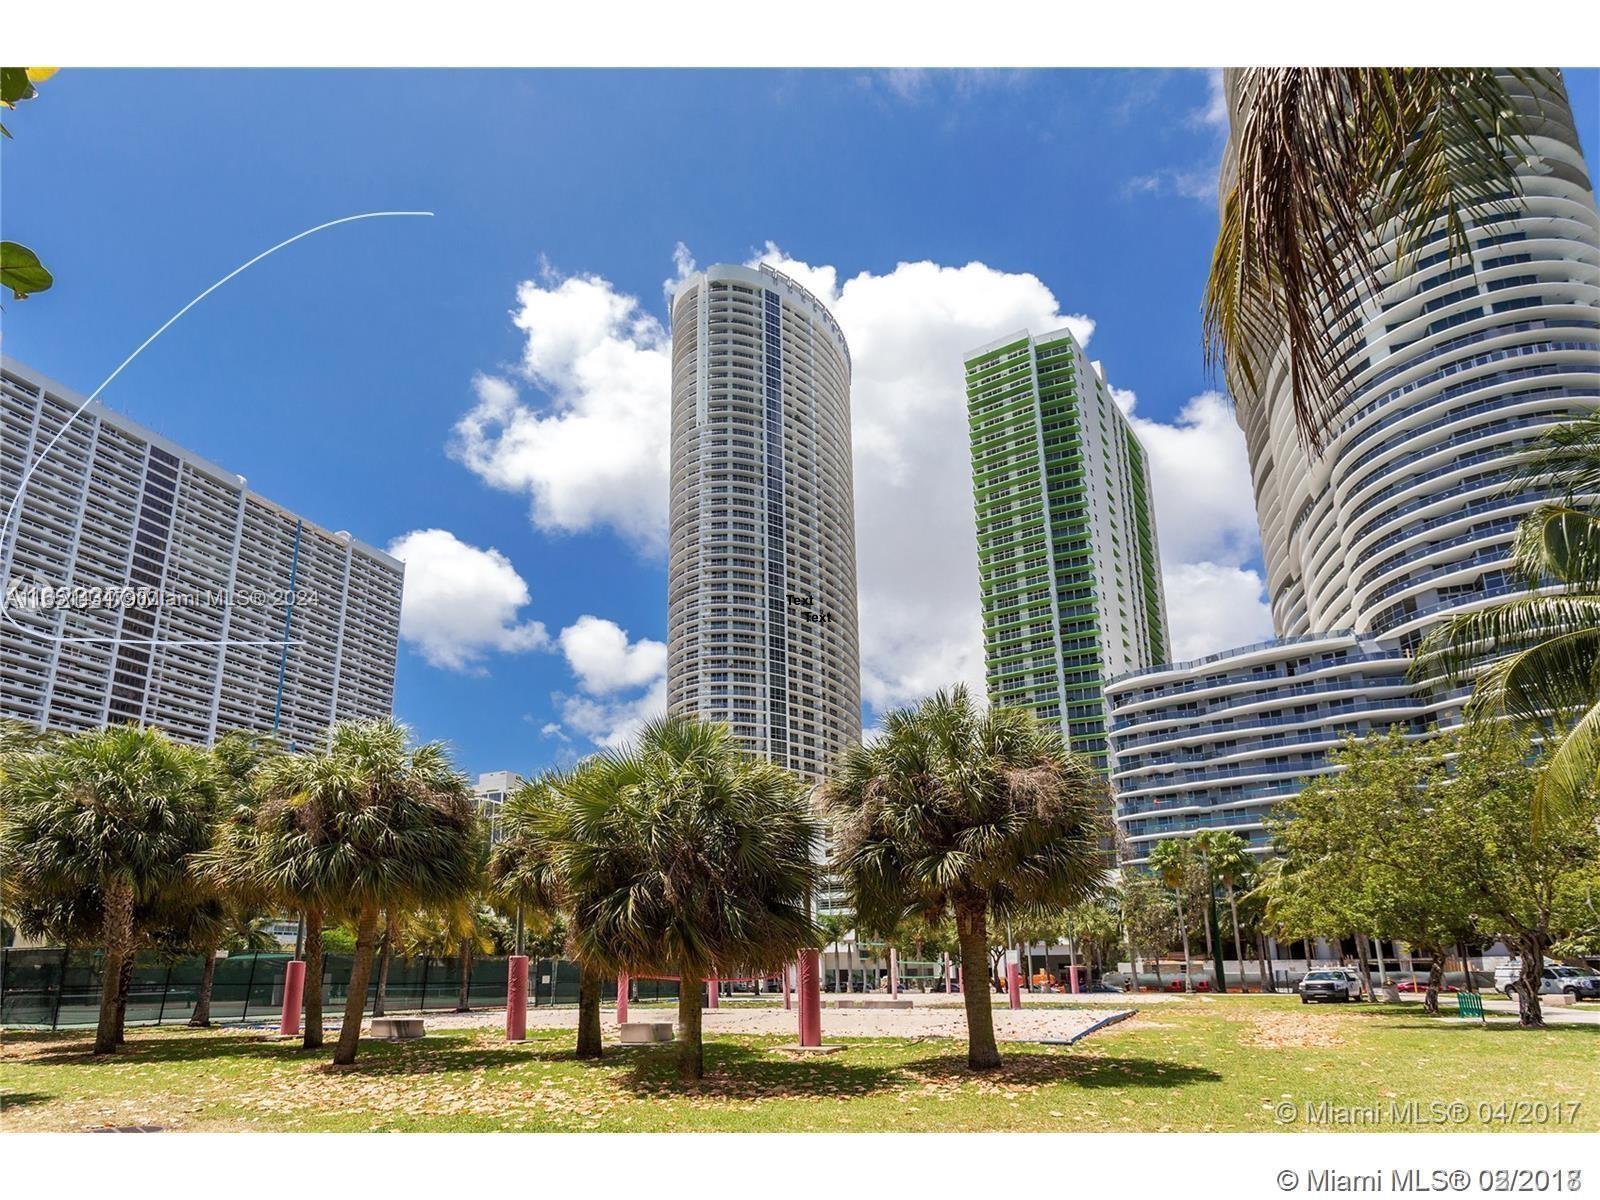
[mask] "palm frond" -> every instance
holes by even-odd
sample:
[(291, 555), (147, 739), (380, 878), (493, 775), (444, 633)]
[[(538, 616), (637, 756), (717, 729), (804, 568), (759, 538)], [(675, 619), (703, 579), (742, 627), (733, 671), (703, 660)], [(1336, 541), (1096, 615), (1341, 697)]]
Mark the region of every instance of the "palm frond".
[[(1318, 449), (1342, 405), (1349, 377), (1344, 351), (1382, 286), (1385, 261), (1393, 255), (1400, 275), (1408, 274), (1422, 239), (1442, 230), (1453, 257), (1466, 256), (1468, 222), (1491, 218), (1520, 190), (1516, 167), (1527, 139), (1505, 80), (1490, 69), (1332, 68), (1251, 68), (1237, 72), (1236, 87), (1243, 96), (1242, 119), (1234, 130), (1234, 177), (1227, 184), (1203, 311), (1208, 363), (1221, 367), (1232, 395), (1250, 402), (1261, 395), (1274, 360), (1282, 352), (1302, 439)], [(1547, 74), (1515, 70), (1511, 75), (1539, 100)]]

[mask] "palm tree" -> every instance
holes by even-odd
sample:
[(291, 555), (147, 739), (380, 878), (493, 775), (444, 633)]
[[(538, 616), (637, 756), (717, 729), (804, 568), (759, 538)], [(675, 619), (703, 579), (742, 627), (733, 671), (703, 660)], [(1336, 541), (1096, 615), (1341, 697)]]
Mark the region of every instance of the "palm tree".
[[(1505, 197), (1521, 194), (1516, 170), (1529, 147), (1506, 77), (1488, 68), (1257, 68), (1238, 70), (1229, 85), (1247, 100), (1236, 128), (1203, 310), (1208, 357), (1222, 366), (1230, 392), (1237, 398), (1258, 396), (1276, 354), (1284, 352), (1300, 432), (1310, 446), (1319, 447), (1343, 401), (1350, 374), (1344, 344), (1364, 318), (1363, 304), (1340, 303), (1353, 290), (1359, 302), (1375, 295), (1390, 238), (1401, 272), (1410, 272), (1425, 237), (1443, 220), (1451, 255), (1467, 257), (1471, 221), (1502, 210)], [(1557, 82), (1550, 71), (1516, 70), (1510, 77), (1538, 103)]]
[(1225, 888), (1234, 937), (1236, 958), (1239, 965), (1241, 988), (1243, 987), (1244, 963), (1236, 888), (1252, 869), (1253, 861), (1249, 853), (1248, 843), (1236, 833), (1219, 829), (1206, 829), (1196, 835), (1195, 840), (1204, 854), (1211, 876)]
[(1177, 906), (1184, 963), (1184, 984), (1186, 992), (1193, 992), (1191, 953), (1187, 921), (1187, 898), (1191, 889), (1194, 870), (1193, 851), (1187, 839), (1172, 838), (1160, 841), (1149, 851), (1148, 862), (1164, 885), (1173, 891)]
[(891, 930), (911, 915), (933, 924), (954, 912), (966, 987), (963, 996), (968, 1025), (968, 1065), (978, 1071), (999, 1066), (989, 991), (977, 984), (987, 976), (991, 921), (1074, 904), (1092, 894), (1104, 865), (1099, 843), (1104, 786), (1091, 764), (1067, 750), (1058, 732), (1042, 727), (1028, 711), (1001, 707), (980, 709), (963, 685), (884, 715), (881, 736), (870, 744), (851, 747), (840, 758), (822, 793), (836, 832), (835, 865), (861, 923), (872, 930)]
[[(568, 928), (559, 914), (570, 911), (571, 884), (560, 874), (552, 840), (566, 824), (556, 818), (556, 809), (569, 803), (562, 789), (570, 777), (559, 771), (547, 771), (508, 794), (500, 814), (501, 838), (491, 850), (488, 866), (489, 892), (503, 905), (527, 912), (543, 933), (559, 925), (564, 931)], [(601, 1003), (605, 966), (586, 962), (579, 958), (579, 1016), (575, 1056), (581, 1059), (600, 1058), (603, 1053)]]
[[(236, 730), (225, 733), (209, 750), (220, 788), (217, 834), (211, 847), (194, 858), (189, 874), (192, 911), (187, 948), (203, 958), (202, 974), (189, 1024), (194, 1027), (209, 1027), (217, 952), (227, 942), (241, 949), (252, 942), (262, 912), (273, 900), (266, 890), (222, 867), (218, 852), (224, 842), (224, 828), (231, 813), (252, 804), (251, 780), (260, 765), (283, 750), (271, 734), (256, 734)], [(268, 935), (263, 950), (274, 942)]]
[[(837, 958), (840, 943), (848, 936), (854, 925), (853, 916), (848, 913), (835, 913), (818, 916), (817, 922), (825, 939), (825, 946), (832, 948), (835, 958)], [(837, 983), (837, 968), (835, 974), (835, 983)]]
[(1415, 676), (1441, 675), (1452, 683), (1480, 668), (1466, 712), (1470, 718), (1506, 718), (1538, 728), (1552, 720), (1567, 731), (1557, 740), (1535, 794), (1536, 814), (1548, 803), (1569, 804), (1600, 780), (1600, 498), (1600, 412), (1556, 428), (1541, 439), (1540, 451), (1521, 471), (1515, 486), (1550, 488), (1558, 493), (1521, 519), (1512, 562), (1528, 583), (1530, 594), (1454, 617), (1432, 630), (1423, 642), (1412, 669)]
[(411, 744), (407, 728), (392, 719), (345, 722), (332, 727), (327, 748), (310, 754), (282, 756), (264, 765), (258, 783), (263, 799), (257, 824), (255, 873), (281, 892), (308, 897), (316, 909), (355, 911), (356, 943), (343, 1024), (333, 1060), (338, 1066), (353, 1063), (358, 1049), (380, 910), (445, 905), (467, 894), (476, 883), (481, 833), (465, 778), (455, 771), (443, 743)]
[(692, 1084), (704, 1076), (701, 1010), (705, 979), (738, 971), (775, 972), (800, 950), (816, 947), (821, 932), (809, 912), (822, 875), (815, 857), (822, 831), (807, 802), (803, 780), (767, 761), (743, 753), (729, 726), (680, 715), (647, 723), (631, 748), (596, 755), (563, 784), (545, 822), (546, 837), (568, 902), (572, 945), (580, 963), (606, 972), (675, 973), (679, 981), (679, 1078)]
[(118, 997), (137, 942), (136, 907), (181, 884), (191, 857), (210, 845), (218, 795), (215, 771), (205, 752), (177, 744), (157, 729), (121, 726), (83, 732), (61, 740), (41, 752), (16, 761), (4, 780), (3, 870), (21, 894), (48, 899), (92, 889), (98, 893), (98, 935), (103, 952), (100, 1010), (94, 1049), (96, 1055), (113, 1052), (119, 1039)]

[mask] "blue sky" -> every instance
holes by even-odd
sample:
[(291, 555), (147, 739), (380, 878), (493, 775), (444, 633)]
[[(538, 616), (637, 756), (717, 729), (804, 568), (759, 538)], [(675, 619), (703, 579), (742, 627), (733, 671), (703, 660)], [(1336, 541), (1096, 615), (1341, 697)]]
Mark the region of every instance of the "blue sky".
[[(423, 735), (451, 740), (465, 770), (529, 769), (620, 735), (658, 699), (666, 591), (658, 538), (664, 506), (665, 286), (685, 262), (776, 260), (835, 305), (856, 354), (857, 475), (866, 695), (878, 707), (980, 670), (959, 385), (961, 351), (1024, 325), (1073, 324), (1128, 401), (1156, 461), (1161, 537), (1179, 649), (1199, 653), (1270, 633), (1257, 589), (1253, 517), (1236, 432), (1202, 368), (1197, 307), (1215, 226), (1215, 168), (1222, 137), (1211, 72), (1199, 71), (920, 72), (62, 71), (7, 120), (1, 192), (5, 236), (33, 245), (57, 275), (53, 291), (4, 308), (5, 352), (85, 392), (196, 291), (266, 246), (317, 222), (373, 209), (433, 209), (433, 219), (364, 222), (310, 238), (245, 274), (191, 313), (115, 383), (109, 403), (249, 479), (257, 490), (322, 524), (407, 553), (409, 603), (396, 710)], [(1599, 133), (1596, 71), (1567, 73), (1590, 164)]]

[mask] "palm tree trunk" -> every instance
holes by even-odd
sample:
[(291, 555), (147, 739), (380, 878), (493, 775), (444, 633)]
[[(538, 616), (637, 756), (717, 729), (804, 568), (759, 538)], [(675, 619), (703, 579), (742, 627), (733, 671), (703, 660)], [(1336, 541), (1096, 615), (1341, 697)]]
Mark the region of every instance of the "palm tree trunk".
[(1244, 990), (1244, 961), (1242, 947), (1242, 936), (1239, 923), (1236, 895), (1234, 885), (1230, 882), (1227, 886), (1227, 895), (1235, 945), (1236, 957), (1240, 974), (1240, 989)]
[(1423, 1011), (1428, 1015), (1437, 1016), (1439, 1009), (1439, 997), (1443, 986), (1445, 971), (1445, 955), (1441, 947), (1431, 953), (1429, 973)]
[(93, 1054), (100, 1055), (114, 1052), (118, 1041), (117, 1004), (124, 964), (130, 957), (133, 938), (133, 915), (134, 895), (131, 883), (116, 879), (105, 888), (102, 933), (104, 955), (102, 965), (100, 1005)]
[(1164, 991), (1160, 969), (1160, 955), (1159, 951), (1153, 962), (1155, 979), (1158, 994)]
[(460, 944), (458, 954), (459, 983), (457, 1012), (470, 1012), (470, 982), (473, 950), (471, 940), (465, 937)]
[(123, 961), (118, 979), (115, 1016), (115, 1041), (118, 1046), (125, 1044), (125, 1031), (126, 1015), (136, 958), (136, 942), (135, 947), (130, 949)]
[(1184, 960), (1184, 990), (1188, 993), (1193, 993), (1192, 967), (1189, 934), (1187, 926), (1186, 907), (1180, 894), (1178, 902), (1178, 908), (1182, 948)]
[(704, 981), (686, 971), (679, 969), (679, 1039), (678, 1070), (680, 1081), (697, 1085), (704, 1076), (702, 1025), (702, 1010)]
[(377, 985), (373, 1008), (373, 1016), (377, 1017), (386, 1015), (386, 995), (390, 964), (392, 960), (393, 932), (392, 914), (385, 909), (384, 918), (384, 932), (379, 944), (377, 962)]
[(603, 974), (598, 970), (580, 962), (578, 1003), (579, 1011), (576, 1057), (580, 1059), (599, 1059), (603, 1052), (601, 1013)]
[(968, 985), (962, 990), (968, 1029), (968, 1067), (974, 1070), (993, 1070), (1002, 1065), (995, 1037), (990, 989), (970, 986), (971, 982), (984, 977), (988, 970), (988, 939), (986, 906), (983, 900), (968, 898), (957, 903), (955, 916), (963, 973)]
[(376, 906), (368, 905), (359, 911), (354, 957), (342, 1026), (333, 1061), (335, 1065), (351, 1065), (355, 1060), (360, 1038), (373, 960), (376, 937), (377, 911)]
[(214, 984), (217, 946), (208, 946), (203, 949), (204, 961), (194, 1009), (188, 1022), (189, 1027), (206, 1028), (211, 1026), (210, 1009)]
[(1263, 934), (1257, 933), (1255, 941), (1258, 963), (1258, 972), (1260, 984), (1260, 992), (1265, 993), (1271, 993), (1277, 991), (1272, 977), (1266, 947), (1266, 939)]
[(319, 1049), (324, 1043), (322, 1011), (323, 942), (322, 931), (322, 912), (320, 908), (309, 908), (304, 911), (305, 962), (306, 968), (303, 989), (302, 1005), (304, 1020), (303, 1049)]

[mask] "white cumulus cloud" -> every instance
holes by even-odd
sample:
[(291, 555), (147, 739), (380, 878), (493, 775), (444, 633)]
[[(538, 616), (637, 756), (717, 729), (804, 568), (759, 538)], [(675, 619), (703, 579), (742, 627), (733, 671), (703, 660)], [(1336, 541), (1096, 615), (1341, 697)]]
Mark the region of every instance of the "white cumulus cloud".
[(1263, 579), (1256, 570), (1210, 562), (1174, 563), (1164, 566), (1163, 577), (1172, 628), (1172, 658), (1180, 662), (1270, 638), (1273, 633), (1269, 606), (1262, 597)]
[(528, 586), (505, 555), (495, 548), (484, 549), (467, 544), (448, 531), (440, 529), (414, 530), (391, 542), (387, 552), (406, 563), (399, 633), (434, 666), (457, 671), (480, 671), (483, 658), (491, 652), (513, 653), (546, 648), (551, 642), (543, 622), (520, 619), (520, 611), (532, 600)]
[(601, 695), (638, 688), (665, 674), (668, 647), (663, 642), (647, 639), (630, 642), (628, 634), (613, 621), (585, 614), (559, 634), (559, 645), (581, 687), (590, 694)]
[(1113, 388), (1113, 395), (1131, 421), (1149, 456), (1174, 660), (1184, 660), (1272, 636), (1270, 608), (1264, 599), (1262, 574), (1248, 565), (1260, 558), (1259, 533), (1245, 441), (1225, 397), (1211, 390), (1188, 399), (1172, 423), (1140, 417), (1134, 392)]
[(560, 277), (547, 269), (539, 279), (521, 282), (512, 321), (526, 335), (519, 380), (542, 395), (525, 398), (516, 380), (481, 374), (473, 380), (477, 403), (457, 424), (450, 453), (493, 487), (529, 497), (533, 523), (545, 532), (564, 533), (608, 525), (648, 553), (664, 548), (668, 458), (668, 334), (659, 320), (605, 280), (591, 275)]
[(601, 746), (616, 747), (630, 740), (644, 722), (666, 713), (666, 644), (647, 638), (633, 640), (613, 621), (586, 614), (560, 632), (556, 640), (578, 684), (578, 694), (555, 694), (552, 698), (561, 712), (561, 723), (546, 726), (546, 730), (569, 729)]
[(664, 674), (642, 694), (633, 698), (599, 697), (588, 695), (558, 695), (554, 698), (561, 706), (563, 724), (600, 746), (618, 747), (632, 740), (644, 723), (666, 713), (666, 680)]

